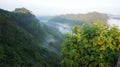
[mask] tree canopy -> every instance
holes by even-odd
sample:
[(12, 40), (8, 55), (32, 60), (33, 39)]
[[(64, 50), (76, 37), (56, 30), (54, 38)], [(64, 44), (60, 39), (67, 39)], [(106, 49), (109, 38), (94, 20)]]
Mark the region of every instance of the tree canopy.
[(59, 63), (58, 55), (52, 52), (41, 46), (42, 45), (42, 41), (44, 41), (44, 39), (43, 39), (45, 35), (41, 26), (39, 23), (39, 22), (35, 17), (34, 15), (27, 13), (26, 15), (26, 12), (24, 13), (11, 12), (0, 9), (0, 67), (58, 67), (60, 66)]
[(100, 21), (95, 21), (97, 22), (94, 22), (90, 25), (85, 24), (81, 26), (74, 26), (73, 29), (72, 33), (70, 33), (66, 35), (66, 39), (62, 46), (62, 62), (61, 60), (62, 67), (115, 67), (116, 65), (117, 59), (120, 53), (120, 31), (116, 26), (112, 27), (111, 27), (104, 23)]

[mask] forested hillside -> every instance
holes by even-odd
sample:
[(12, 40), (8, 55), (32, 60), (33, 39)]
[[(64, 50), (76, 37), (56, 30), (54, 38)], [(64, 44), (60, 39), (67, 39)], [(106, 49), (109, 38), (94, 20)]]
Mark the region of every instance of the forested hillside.
[(0, 9), (0, 67), (58, 67), (59, 65), (58, 60), (59, 62), (57, 55), (54, 53), (49, 51), (41, 46), (43, 41), (44, 41), (45, 32), (42, 28), (40, 23), (39, 22), (35, 17), (30, 11), (24, 8), (19, 8), (12, 12), (9, 12), (5, 10)]
[[(116, 27), (109, 27), (106, 23), (109, 17), (105, 14), (100, 13), (96, 12), (85, 14), (74, 14), (62, 15), (53, 17), (49, 17), (49, 15), (47, 18), (43, 17), (43, 18), (45, 22), (42, 22), (37, 19), (36, 18), (30, 11), (25, 8), (16, 8), (15, 10), (11, 12), (1, 9), (0, 10), (0, 67), (61, 67), (59, 66), (66, 67), (114, 67), (116, 64), (120, 51), (120, 45), (119, 47), (120, 39), (120, 30)], [(63, 44), (61, 48), (61, 46), (62, 42)], [(92, 22), (95, 21), (97, 22)], [(66, 39), (65, 37), (66, 34)]]
[(106, 22), (108, 18), (108, 16), (106, 14), (97, 12), (89, 12), (91, 13), (83, 14), (71, 14), (59, 15), (54, 17), (49, 20), (52, 21), (58, 21), (58, 23), (61, 19), (65, 19), (71, 21), (77, 21), (86, 23), (90, 23), (95, 21), (98, 20)]

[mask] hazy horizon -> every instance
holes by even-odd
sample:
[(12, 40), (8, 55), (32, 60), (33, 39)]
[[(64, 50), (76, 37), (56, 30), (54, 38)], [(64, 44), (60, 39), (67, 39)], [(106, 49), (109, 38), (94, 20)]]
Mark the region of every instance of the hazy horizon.
[(0, 8), (3, 9), (7, 10), (12, 11), (16, 8), (19, 8), (24, 7), (30, 10), (31, 12), (32, 10), (32, 13), (36, 15), (40, 15), (44, 16), (49, 15), (54, 16), (52, 15), (68, 14), (74, 13), (75, 14), (82, 13), (95, 12), (93, 11), (104, 13), (118, 15), (120, 15), (120, 0), (30, 0), (32, 1), (26, 0), (10, 0), (12, 1), (4, 0), (0, 0)]

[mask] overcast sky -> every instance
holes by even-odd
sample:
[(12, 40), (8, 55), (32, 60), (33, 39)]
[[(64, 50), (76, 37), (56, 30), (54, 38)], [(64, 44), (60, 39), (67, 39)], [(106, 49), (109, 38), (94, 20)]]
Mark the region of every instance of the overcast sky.
[(120, 15), (120, 0), (0, 0), (0, 8), (7, 10), (10, 10), (11, 11), (15, 9), (16, 8), (24, 7), (28, 9), (34, 13), (36, 15), (56, 15), (70, 13), (84, 13), (96, 11), (98, 12), (107, 13), (119, 15), (118, 14)]

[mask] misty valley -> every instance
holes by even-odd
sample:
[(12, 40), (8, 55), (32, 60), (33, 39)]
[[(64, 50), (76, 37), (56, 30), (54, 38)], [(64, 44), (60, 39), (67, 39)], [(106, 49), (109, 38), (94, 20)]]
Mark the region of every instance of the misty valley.
[(0, 9), (0, 67), (113, 67), (117, 65), (118, 58), (120, 53), (120, 16), (118, 15), (107, 14), (98, 12), (91, 12), (84, 14), (64, 14), (53, 16), (45, 16), (35, 15), (25, 8), (17, 8), (13, 11), (10, 11), (2, 9)]

